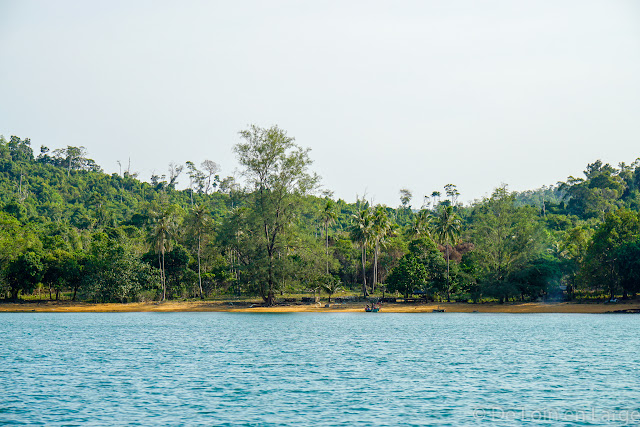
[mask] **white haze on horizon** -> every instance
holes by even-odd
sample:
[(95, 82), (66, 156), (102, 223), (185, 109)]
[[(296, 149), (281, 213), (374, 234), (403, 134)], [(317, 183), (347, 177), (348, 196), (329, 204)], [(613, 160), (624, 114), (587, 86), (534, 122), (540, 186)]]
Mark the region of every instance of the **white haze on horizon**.
[(0, 0), (0, 134), (30, 138), (36, 155), (41, 144), (53, 148), (82, 145), (107, 173), (119, 172), (118, 161), (129, 163), (147, 181), (152, 173), (166, 174), (169, 162), (214, 160), (222, 166), (222, 175), (232, 175), (237, 167), (231, 147), (240, 140), (237, 132), (252, 124), (266, 127), (277, 124), (304, 147), (312, 147), (313, 170), (321, 174), (323, 186), (350, 203), (364, 195), (375, 202), (397, 207), (400, 187), (414, 192), (413, 207), (420, 207), (423, 196), (450, 183), (456, 184), (464, 202), (480, 198), (502, 183), (518, 191), (550, 185), (571, 175), (580, 176), (586, 165), (598, 159), (615, 165), (640, 158), (640, 3), (632, 0), (500, 1), (329, 1), (312, 3), (292, 1), (111, 1), (107, 2)]

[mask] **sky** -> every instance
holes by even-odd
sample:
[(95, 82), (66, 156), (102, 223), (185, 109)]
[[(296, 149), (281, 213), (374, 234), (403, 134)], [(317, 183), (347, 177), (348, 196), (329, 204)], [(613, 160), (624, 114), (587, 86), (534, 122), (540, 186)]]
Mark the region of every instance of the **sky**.
[(119, 172), (118, 160), (147, 181), (152, 173), (166, 174), (170, 162), (213, 160), (221, 165), (223, 177), (240, 173), (232, 147), (240, 141), (238, 132), (253, 124), (263, 127), (278, 125), (301, 146), (311, 148), (312, 169), (322, 177), (322, 186), (348, 202), (364, 197), (373, 202), (397, 207), (401, 187), (413, 191), (413, 207), (420, 207), (424, 195), (443, 190), (444, 184), (455, 183), (465, 203), (489, 195), (495, 187), (506, 184), (514, 191), (533, 189), (582, 174), (587, 164), (599, 159), (614, 165), (640, 158), (640, 2), (633, 0), (502, 0), (290, 1), (286, 0), (182, 1), (67, 1), (0, 0), (0, 135), (30, 138), (36, 155), (43, 144), (51, 149), (85, 145), (90, 156), (108, 173)]

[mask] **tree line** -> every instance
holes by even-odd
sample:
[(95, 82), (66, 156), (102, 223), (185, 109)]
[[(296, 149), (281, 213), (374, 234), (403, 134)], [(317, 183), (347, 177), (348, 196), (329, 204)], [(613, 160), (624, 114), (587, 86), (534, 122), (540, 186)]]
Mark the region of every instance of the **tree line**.
[[(412, 205), (414, 198), (409, 188), (399, 189), (399, 207), (375, 205), (362, 198), (350, 204), (319, 188), (320, 178), (313, 172), (309, 149), (303, 148), (281, 128), (251, 126), (239, 133), (240, 141), (233, 149), (243, 170), (240, 178), (220, 176), (221, 167), (211, 160), (170, 165), (166, 175), (153, 174), (149, 183), (140, 180), (130, 169), (106, 175), (81, 146), (52, 150), (43, 146), (35, 156), (29, 139), (0, 137), (0, 295), (12, 299), (32, 297), (67, 298), (91, 301), (130, 301), (227, 296), (258, 296), (271, 305), (284, 295), (323, 291), (330, 296), (342, 290), (369, 296), (394, 295), (440, 301), (525, 301), (554, 298), (634, 298), (640, 285), (640, 161), (615, 167), (598, 161), (586, 166), (583, 177), (572, 177), (553, 186), (517, 193), (502, 185), (489, 196), (465, 206), (459, 202), (460, 194), (453, 183), (422, 197), (417, 208)], [(182, 172), (190, 178), (187, 189), (175, 188)]]

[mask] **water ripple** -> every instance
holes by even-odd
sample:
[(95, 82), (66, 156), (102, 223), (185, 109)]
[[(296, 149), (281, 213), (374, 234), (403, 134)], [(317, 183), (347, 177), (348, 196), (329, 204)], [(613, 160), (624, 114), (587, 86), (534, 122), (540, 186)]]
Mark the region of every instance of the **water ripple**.
[(403, 314), (237, 314), (221, 313), (15, 314), (1, 313), (0, 318), (0, 425), (28, 425), (327, 425), (636, 425), (640, 423), (639, 354), (640, 317), (599, 315)]

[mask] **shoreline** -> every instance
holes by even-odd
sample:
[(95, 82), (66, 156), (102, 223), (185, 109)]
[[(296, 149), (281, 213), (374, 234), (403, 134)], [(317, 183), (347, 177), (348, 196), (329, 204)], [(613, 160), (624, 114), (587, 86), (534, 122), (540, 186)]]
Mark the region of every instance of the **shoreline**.
[[(365, 303), (331, 304), (323, 303), (303, 305), (293, 304), (268, 307), (253, 306), (249, 303), (239, 303), (204, 301), (180, 301), (129, 303), (93, 303), (62, 301), (42, 301), (38, 302), (0, 302), (0, 313), (9, 312), (15, 313), (24, 312), (53, 313), (104, 313), (127, 312), (225, 312), (248, 313), (333, 313), (364, 312)], [(412, 304), (394, 303), (384, 304), (380, 313), (432, 313), (434, 309), (443, 309), (448, 313), (587, 313), (595, 314), (632, 312), (640, 313), (640, 301), (616, 303), (582, 303), (570, 302), (548, 303), (510, 303), (500, 304), (496, 303), (482, 304), (458, 303), (418, 303)]]

